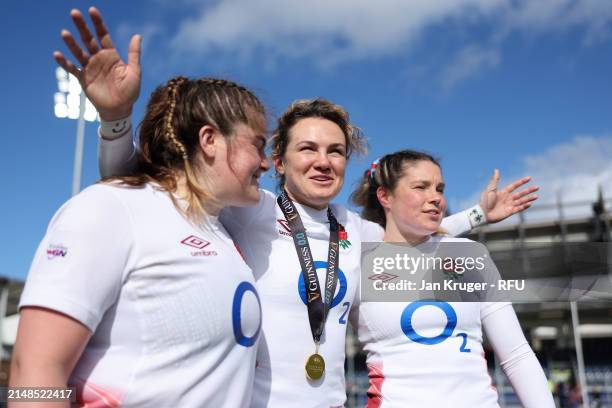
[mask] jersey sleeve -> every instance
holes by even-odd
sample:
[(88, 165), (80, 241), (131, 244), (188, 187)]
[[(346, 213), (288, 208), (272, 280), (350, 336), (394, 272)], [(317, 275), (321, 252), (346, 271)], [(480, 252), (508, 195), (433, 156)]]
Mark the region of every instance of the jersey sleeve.
[(98, 157), (99, 171), (102, 177), (127, 175), (134, 171), (137, 165), (137, 148), (134, 141), (132, 130), (117, 138), (112, 140), (105, 139), (99, 133)]
[(126, 209), (114, 194), (110, 186), (96, 185), (84, 191), (67, 202), (54, 216), (43, 239), (38, 248), (29, 271), (19, 307), (36, 306), (56, 311), (71, 317), (80, 322), (94, 332), (104, 314), (117, 300), (125, 277), (127, 276), (128, 266), (133, 247), (131, 220)]
[(259, 190), (260, 196), (258, 203), (254, 206), (242, 207), (226, 207), (220, 212), (219, 219), (224, 226), (231, 235), (234, 236), (240, 231), (246, 228), (253, 222), (258, 219), (266, 207), (274, 208), (275, 204), (275, 196), (272, 192), (262, 189)]
[(472, 229), (468, 215), (467, 211), (461, 211), (461, 212), (445, 217), (442, 221), (441, 227), (446, 231), (452, 236), (459, 236), (463, 235), (467, 233)]
[(510, 304), (505, 304), (483, 318), (482, 322), (485, 332), (504, 371), (511, 383), (524, 408), (551, 408), (555, 406), (543, 369), (525, 338), (513, 308)]
[[(441, 227), (452, 236), (460, 236), (465, 234), (472, 230), (467, 211), (463, 211), (444, 218), (442, 222)], [(384, 228), (378, 224), (361, 218), (361, 230), (362, 242), (379, 242), (383, 240), (384, 234)]]

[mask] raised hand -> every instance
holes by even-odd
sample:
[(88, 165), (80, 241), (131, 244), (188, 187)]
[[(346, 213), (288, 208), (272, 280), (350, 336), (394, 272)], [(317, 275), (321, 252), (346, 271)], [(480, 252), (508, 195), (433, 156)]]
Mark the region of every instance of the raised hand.
[(73, 56), (81, 66), (81, 70), (77, 67), (59, 51), (54, 51), (54, 57), (58, 64), (77, 78), (86, 95), (95, 107), (103, 120), (111, 121), (125, 117), (131, 114), (133, 105), (139, 97), (141, 77), (140, 59), (141, 47), (141, 37), (135, 34), (131, 39), (128, 51), (128, 64), (122, 60), (113, 44), (100, 12), (92, 6), (88, 11), (96, 32), (97, 39), (92, 34), (81, 12), (75, 9), (71, 10), (71, 16), (87, 52), (78, 44), (69, 30), (62, 30), (61, 35)]
[(540, 189), (536, 186), (531, 186), (517, 192), (516, 190), (530, 181), (532, 177), (524, 177), (514, 181), (500, 190), (496, 190), (500, 177), (499, 170), (495, 169), (492, 177), (487, 186), (481, 195), (480, 204), (485, 213), (488, 222), (493, 223), (501, 221), (512, 215), (529, 208), (534, 201), (539, 197), (533, 193)]

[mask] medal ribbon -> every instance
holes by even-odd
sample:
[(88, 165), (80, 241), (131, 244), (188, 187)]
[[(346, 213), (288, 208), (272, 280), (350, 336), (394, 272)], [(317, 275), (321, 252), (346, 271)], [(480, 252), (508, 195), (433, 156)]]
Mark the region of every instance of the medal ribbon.
[(325, 326), (326, 319), (332, 303), (338, 279), (339, 251), (339, 223), (328, 206), (327, 214), (330, 225), (330, 234), (326, 277), (324, 293), (324, 297), (322, 300), (320, 286), (306, 232), (298, 212), (284, 189), (277, 201), (288, 223), (300, 264), (306, 291), (307, 308), (311, 330), (314, 342), (318, 345)]

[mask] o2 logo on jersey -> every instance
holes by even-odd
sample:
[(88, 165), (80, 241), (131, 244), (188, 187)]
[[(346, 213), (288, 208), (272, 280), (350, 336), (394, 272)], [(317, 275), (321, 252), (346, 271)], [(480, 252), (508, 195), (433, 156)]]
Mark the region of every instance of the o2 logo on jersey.
[[(331, 304), (330, 309), (340, 304), (346, 295), (347, 289), (347, 280), (343, 271), (338, 268), (338, 274), (337, 293), (334, 297)], [(298, 293), (304, 305), (307, 305), (307, 296), (304, 279), (300, 270), (298, 281)], [(350, 302), (345, 302), (341, 304), (345, 309), (340, 317), (339, 322), (341, 324), (346, 324), (346, 316), (350, 308)], [(327, 269), (327, 262), (323, 261), (314, 261), (314, 267), (316, 270), (321, 269)], [(319, 286), (323, 289), (324, 284)]]
[[(417, 301), (409, 304), (402, 313), (400, 319), (400, 325), (405, 335), (414, 342), (426, 345), (435, 345), (440, 343), (453, 336), (453, 332), (457, 324), (457, 315), (455, 310), (449, 303), (440, 301)], [(416, 310), (424, 306), (433, 306), (439, 308), (446, 315), (446, 324), (442, 331), (439, 335), (431, 337), (426, 337), (417, 333), (412, 324), (412, 318)], [(467, 342), (467, 333), (457, 333), (455, 337), (462, 337), (463, 341), (459, 349), (460, 352), (470, 352), (470, 348), (466, 348)]]
[[(232, 304), (232, 323), (235, 340), (239, 344), (245, 347), (250, 347), (254, 345), (257, 339), (261, 329), (261, 305), (258, 293), (253, 285), (249, 282), (243, 281), (238, 286), (235, 292)], [(259, 309), (259, 316), (260, 316), (257, 329), (251, 337), (248, 337), (243, 333), (242, 328), (241, 309), (243, 298), (247, 292), (252, 292), (256, 298)]]

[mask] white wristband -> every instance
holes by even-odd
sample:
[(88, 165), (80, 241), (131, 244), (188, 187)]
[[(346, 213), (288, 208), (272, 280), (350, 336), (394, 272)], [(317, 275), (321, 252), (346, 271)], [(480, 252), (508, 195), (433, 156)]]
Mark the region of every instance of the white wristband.
[(104, 139), (108, 140), (112, 140), (117, 139), (129, 132), (131, 129), (131, 116), (127, 116), (129, 117), (112, 121), (108, 121), (100, 120), (100, 126), (99, 130), (100, 136)]
[(472, 207), (467, 210), (467, 214), (470, 222), (471, 227), (474, 228), (483, 225), (487, 223), (486, 216), (483, 210), (480, 205), (475, 205), (477, 206)]

